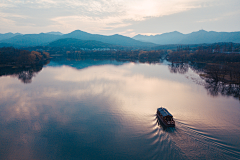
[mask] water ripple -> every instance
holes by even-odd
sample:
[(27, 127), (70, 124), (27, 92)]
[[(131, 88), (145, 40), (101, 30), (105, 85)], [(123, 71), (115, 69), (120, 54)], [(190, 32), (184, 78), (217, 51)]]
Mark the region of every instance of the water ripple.
[(172, 136), (173, 141), (175, 141), (176, 145), (184, 151), (191, 159), (194, 157), (198, 159), (217, 159), (221, 158), (230, 159), (238, 159), (240, 156), (240, 150), (231, 146), (225, 142), (224, 142), (210, 134), (207, 133), (207, 131), (203, 131), (201, 130), (188, 125), (178, 120), (176, 120), (176, 131)]

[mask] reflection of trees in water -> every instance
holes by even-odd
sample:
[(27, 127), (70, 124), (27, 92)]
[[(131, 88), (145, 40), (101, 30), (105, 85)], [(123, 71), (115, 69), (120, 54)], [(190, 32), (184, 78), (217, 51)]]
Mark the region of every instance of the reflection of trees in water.
[(36, 75), (37, 72), (35, 72), (31, 70), (27, 71), (24, 71), (18, 74), (18, 79), (19, 79), (24, 83), (31, 83), (32, 82), (32, 78)]
[(206, 82), (205, 87), (210, 95), (214, 96), (218, 96), (219, 92), (221, 95), (228, 96), (232, 96), (236, 98), (240, 98), (240, 86), (236, 84), (229, 84), (219, 81), (213, 80), (215, 79), (206, 78), (205, 81)]
[(7, 67), (1, 68), (0, 72), (0, 76), (7, 76), (9, 75), (13, 77), (17, 77), (22, 83), (31, 83), (32, 81), (32, 79), (35, 75), (36, 77), (36, 74), (42, 70), (43, 66), (44, 65), (36, 65), (38, 66), (33, 66), (26, 68), (17, 68)]
[(188, 72), (189, 66), (187, 63), (173, 63), (169, 65), (168, 66), (171, 73), (177, 73), (184, 74)]
[[(204, 85), (209, 94), (213, 96), (217, 96), (220, 94), (224, 96), (232, 96), (240, 99), (240, 86), (237, 84), (231, 84), (224, 82), (220, 81), (218, 78), (214, 78), (214, 76), (204, 76), (206, 77), (201, 77), (204, 79), (205, 83), (198, 83)], [(188, 72), (189, 68), (191, 68), (195, 73), (200, 74), (206, 74), (210, 71), (209, 70), (205, 63), (188, 63), (190, 64), (182, 63), (173, 63), (169, 65), (168, 66), (168, 67), (171, 73), (177, 73), (184, 74)]]
[(204, 73), (204, 68), (205, 70), (206, 63), (189, 63), (189, 67), (196, 73), (199, 74)]
[[(141, 59), (127, 58), (111, 57), (98, 56), (94, 57), (81, 56), (77, 57), (71, 56), (52, 56), (52, 57), (51, 61), (58, 62), (70, 61), (82, 63), (80, 61), (90, 60), (99, 61), (109, 60), (113, 61), (122, 62), (126, 62), (143, 63), (154, 64), (163, 63), (164, 59), (160, 58), (152, 59)], [(72, 65), (71, 67), (73, 67)]]

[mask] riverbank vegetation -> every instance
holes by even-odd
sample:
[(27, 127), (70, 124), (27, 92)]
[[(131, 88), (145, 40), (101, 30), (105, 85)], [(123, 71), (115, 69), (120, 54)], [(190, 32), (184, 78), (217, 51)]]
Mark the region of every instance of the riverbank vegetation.
[(0, 77), (3, 76), (11, 76), (16, 77), (21, 81), (24, 83), (31, 83), (32, 79), (36, 74), (42, 70), (43, 66), (49, 63), (49, 59), (50, 57), (49, 53), (45, 52), (41, 52), (24, 50), (16, 49), (12, 47), (3, 47), (5, 48), (0, 48)]
[(232, 43), (227, 44), (229, 45), (211, 45), (207, 47), (204, 47), (200, 46), (194, 50), (195, 49), (190, 49), (189, 47), (181, 48), (183, 47), (178, 47), (176, 51), (171, 51), (167, 56), (167, 58), (170, 62), (175, 63), (187, 63), (192, 65), (198, 63), (202, 63), (201, 71), (202, 71), (201, 76), (213, 79), (215, 81), (221, 81), (225, 83), (234, 84), (240, 84), (240, 53), (236, 52), (240, 49), (239, 45), (235, 45), (235, 47), (234, 48)]
[(43, 51), (43, 52), (32, 51), (16, 49), (12, 47), (2, 47), (4, 48), (0, 48), (0, 67), (29, 67), (33, 65), (41, 65), (45, 63), (50, 57), (49, 53)]
[(188, 78), (190, 78), (198, 84), (203, 85), (210, 95), (214, 96), (218, 96), (220, 94), (224, 96), (231, 96), (236, 98), (240, 100), (240, 85), (235, 83), (224, 82), (220, 80), (217, 80), (213, 78), (210, 76), (202, 76), (204, 75), (206, 70), (205, 68), (206, 64), (202, 63), (196, 63), (192, 64), (186, 63), (172, 63), (168, 65), (169, 69), (170, 72), (176, 74), (186, 74), (189, 70), (190, 69), (194, 71), (200, 75), (204, 81), (198, 80), (200, 79), (195, 79), (191, 77)]

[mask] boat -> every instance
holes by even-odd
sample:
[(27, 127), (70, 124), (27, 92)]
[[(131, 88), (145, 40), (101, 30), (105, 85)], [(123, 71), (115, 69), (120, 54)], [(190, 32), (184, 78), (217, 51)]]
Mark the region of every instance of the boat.
[(173, 127), (175, 126), (175, 122), (172, 115), (168, 112), (168, 110), (162, 107), (160, 108), (158, 108), (157, 111), (157, 116), (166, 127)]

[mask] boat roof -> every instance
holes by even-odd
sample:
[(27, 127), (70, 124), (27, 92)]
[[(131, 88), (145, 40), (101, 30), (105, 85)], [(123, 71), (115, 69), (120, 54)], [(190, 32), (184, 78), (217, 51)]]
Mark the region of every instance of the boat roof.
[(174, 117), (167, 111), (167, 109), (160, 107), (162, 108), (158, 108), (158, 110), (161, 114), (163, 117), (168, 116)]

